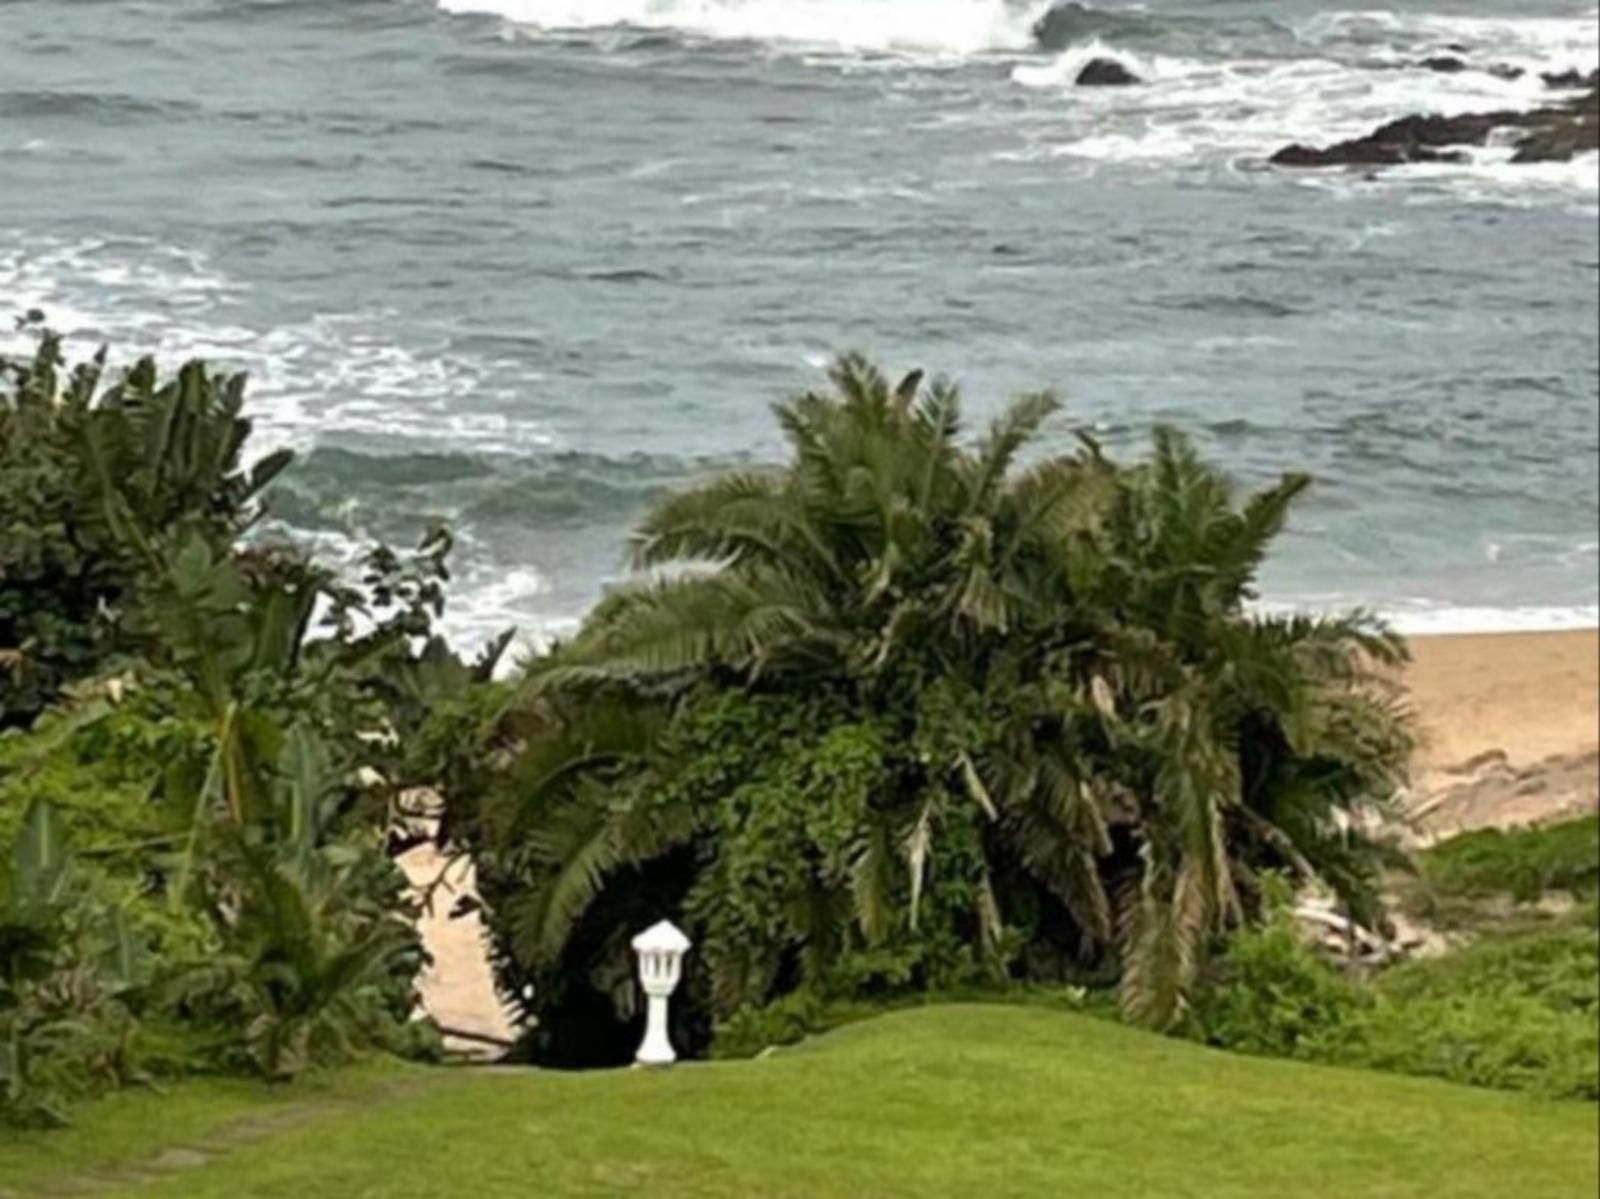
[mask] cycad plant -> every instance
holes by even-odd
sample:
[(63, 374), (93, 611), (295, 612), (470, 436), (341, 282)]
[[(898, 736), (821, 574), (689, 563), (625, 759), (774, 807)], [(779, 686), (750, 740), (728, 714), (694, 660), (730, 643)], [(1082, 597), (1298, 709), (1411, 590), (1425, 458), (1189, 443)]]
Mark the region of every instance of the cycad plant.
[(711, 1003), (721, 1016), (800, 986), (938, 986), (958, 960), (992, 974), (1049, 972), (1071, 957), (1112, 964), (1130, 1017), (1159, 1028), (1175, 1023), (1213, 937), (1252, 912), (1260, 868), (1284, 868), (1335, 887), (1358, 909), (1370, 900), (1371, 855), (1335, 825), (1393, 792), (1409, 743), (1381, 673), (1403, 656), (1402, 644), (1368, 616), (1270, 618), (1249, 612), (1254, 574), (1306, 480), (1297, 475), (1244, 500), (1174, 432), (1160, 432), (1149, 463), (1118, 467), (1087, 437), (1069, 454), (1041, 455), (1032, 444), (1058, 404), (1046, 393), (1010, 405), (975, 444), (964, 439), (957, 389), (910, 374), (896, 384), (860, 357), (843, 357), (832, 371), (833, 392), (807, 395), (776, 407), (792, 456), (783, 468), (727, 474), (665, 501), (641, 523), (632, 551), (643, 578), (605, 598), (575, 638), (530, 668), (520, 711), (522, 763), (483, 807), (475, 832), (509, 982), (615, 971), (597, 947), (621, 945), (619, 893), (673, 880), (656, 895), (698, 926)]
[(662, 675), (716, 665), (754, 680), (769, 672), (848, 679), (866, 691), (907, 656), (956, 664), (999, 636), (1073, 616), (1074, 572), (1094, 567), (1084, 554), (1112, 491), (1113, 473), (1091, 445), (1080, 455), (1052, 457), (1018, 472), (1017, 458), (1059, 404), (1048, 392), (1024, 397), (1004, 412), (974, 450), (963, 446), (960, 397), (954, 386), (913, 373), (894, 384), (863, 358), (846, 355), (830, 372), (836, 395), (810, 393), (775, 407), (793, 458), (782, 470), (733, 472), (666, 500), (643, 521), (633, 541), (633, 565), (667, 577), (613, 594), (592, 616), (578, 642), (557, 656), (561, 677)]
[(420, 958), (415, 933), (401, 910), (351, 902), (372, 884), (356, 876), (373, 871), (353, 849), (317, 849), (307, 842), (267, 847), (250, 844), (243, 836), (230, 836), (228, 849), (218, 852), (206, 882), (207, 905), (221, 935), (222, 953), (185, 974), (177, 991), (185, 1005), (205, 1012), (209, 1019), (235, 1019), (234, 1042), (247, 1053), (251, 1066), (271, 1080), (292, 1077), (315, 1063), (346, 1060), (360, 1049), (393, 1038), (386, 1025), (407, 1013), (389, 1011), (385, 996), (398, 976), (409, 976)]

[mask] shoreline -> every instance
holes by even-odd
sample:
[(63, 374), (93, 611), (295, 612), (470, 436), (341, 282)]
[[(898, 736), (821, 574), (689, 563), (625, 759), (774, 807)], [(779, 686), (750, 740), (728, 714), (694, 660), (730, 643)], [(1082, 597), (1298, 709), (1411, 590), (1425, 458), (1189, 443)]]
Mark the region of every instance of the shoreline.
[(1408, 640), (1439, 637), (1600, 632), (1600, 606), (1498, 608), (1465, 606), (1406, 610), (1376, 609), (1377, 613)]

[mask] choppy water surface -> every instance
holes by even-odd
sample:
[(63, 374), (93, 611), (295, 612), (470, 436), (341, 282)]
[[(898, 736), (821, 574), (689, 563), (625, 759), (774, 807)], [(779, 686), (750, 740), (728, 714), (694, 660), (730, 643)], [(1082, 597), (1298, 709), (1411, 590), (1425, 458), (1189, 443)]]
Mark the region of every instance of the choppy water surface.
[[(1532, 106), (1545, 96), (1541, 81), (1416, 69), (1429, 53), (1542, 69), (1595, 65), (1596, 10), (1564, 0), (1431, 0), (1365, 13), (1310, 0), (1109, 5), (1078, 12), (1049, 51), (1028, 34), (1043, 5), (969, 0), (0, 0), (0, 304), (41, 308), (80, 340), (247, 366), (264, 435), (308, 452), (278, 504), (282, 517), (337, 552), (363, 534), (405, 535), (429, 514), (451, 515), (465, 536), (457, 628), (472, 635), (512, 620), (537, 634), (567, 627), (619, 567), (622, 533), (648, 498), (698, 472), (780, 453), (766, 404), (815, 381), (829, 352), (847, 346), (961, 377), (977, 419), (1013, 389), (1059, 386), (1075, 419), (1131, 451), (1160, 420), (1188, 429), (1248, 483), (1286, 467), (1310, 468), (1321, 482), (1268, 573), (1269, 599), (1292, 603), (1370, 602), (1426, 626), (1594, 622), (1600, 473), (1597, 161), (1515, 168), (1492, 146), (1468, 164), (1361, 175), (1284, 175), (1260, 164), (1281, 143), (1353, 135), (1407, 112)], [(1074, 89), (1083, 61), (1111, 53), (1150, 81), (1138, 89)]]

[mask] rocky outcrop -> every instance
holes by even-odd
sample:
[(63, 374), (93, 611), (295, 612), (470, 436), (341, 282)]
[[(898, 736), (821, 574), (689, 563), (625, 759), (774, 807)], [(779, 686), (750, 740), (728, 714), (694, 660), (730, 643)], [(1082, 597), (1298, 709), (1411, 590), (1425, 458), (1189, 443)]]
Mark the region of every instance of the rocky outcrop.
[(1143, 82), (1140, 78), (1120, 62), (1111, 58), (1097, 57), (1086, 63), (1077, 76), (1075, 82), (1077, 86), (1126, 86)]
[(1459, 73), (1469, 71), (1480, 71), (1501, 79), (1514, 80), (1521, 78), (1525, 73), (1522, 68), (1500, 63), (1478, 66), (1471, 63), (1455, 54), (1428, 56), (1413, 64), (1419, 68), (1441, 73)]
[(1600, 121), (1590, 119), (1573, 122), (1534, 132), (1520, 142), (1512, 159), (1512, 163), (1562, 162), (1569, 161), (1577, 154), (1600, 150)]
[(1373, 136), (1339, 143), (1323, 148), (1296, 143), (1277, 151), (1269, 161), (1278, 166), (1297, 168), (1320, 168), (1344, 166), (1385, 166), (1412, 163), (1457, 163), (1466, 161), (1467, 157), (1462, 151), (1434, 149), (1413, 143), (1383, 141)]
[(1541, 72), (1540, 77), (1547, 86), (1553, 89), (1582, 89), (1592, 91), (1600, 88), (1600, 70), (1592, 70), (1586, 74), (1576, 69), (1570, 69), (1559, 72)]
[(1507, 110), (1450, 116), (1430, 115), (1408, 116), (1385, 124), (1369, 135), (1320, 148), (1297, 143), (1281, 149), (1269, 159), (1274, 165), (1297, 168), (1392, 165), (1465, 161), (1466, 153), (1453, 147), (1486, 144), (1498, 130), (1525, 130), (1516, 143), (1515, 162), (1566, 161), (1576, 154), (1600, 147), (1600, 89), (1569, 102), (1522, 112)]
[(1279, 151), (1270, 159), (1277, 166), (1316, 167), (1465, 161), (1464, 153), (1446, 147), (1484, 144), (1495, 128), (1521, 120), (1525, 115), (1513, 111), (1453, 116), (1411, 116), (1389, 122), (1368, 135), (1320, 148), (1296, 144)]

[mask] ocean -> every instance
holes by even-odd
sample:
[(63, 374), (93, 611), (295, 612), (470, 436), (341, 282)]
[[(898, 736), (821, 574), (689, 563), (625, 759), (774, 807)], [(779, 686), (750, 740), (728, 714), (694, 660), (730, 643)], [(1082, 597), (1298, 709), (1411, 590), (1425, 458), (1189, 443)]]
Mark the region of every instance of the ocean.
[[(1512, 166), (1506, 145), (1475, 150), (1470, 163), (1351, 173), (1283, 173), (1263, 160), (1287, 141), (1329, 142), (1410, 112), (1532, 107), (1548, 94), (1534, 71), (1597, 65), (1597, 9), (1567, 0), (1431, 0), (1360, 12), (1317, 0), (1200, 0), (1083, 6), (1045, 49), (1029, 32), (1047, 5), (1016, 0), (0, 0), (0, 316), (38, 307), (79, 349), (205, 358), (250, 371), (259, 442), (302, 451), (274, 498), (275, 521), (339, 559), (373, 536), (408, 541), (432, 517), (448, 518), (461, 539), (448, 624), (466, 642), (515, 624), (529, 645), (566, 632), (622, 568), (626, 531), (651, 499), (705, 473), (782, 454), (768, 404), (817, 383), (834, 351), (861, 348), (897, 372), (917, 365), (961, 380), (974, 426), (1014, 391), (1054, 386), (1068, 401), (1052, 445), (1084, 426), (1121, 455), (1141, 454), (1156, 423), (1184, 428), (1246, 486), (1301, 468), (1318, 480), (1263, 575), (1263, 603), (1299, 607), (1375, 606), (1412, 631), (1594, 625), (1600, 612), (1600, 340), (1600, 168), (1594, 154), (1567, 164)], [(1082, 64), (1114, 56), (1146, 81), (1128, 89), (1073, 87)], [(1521, 79), (1419, 68), (1435, 54), (1529, 69)]]

